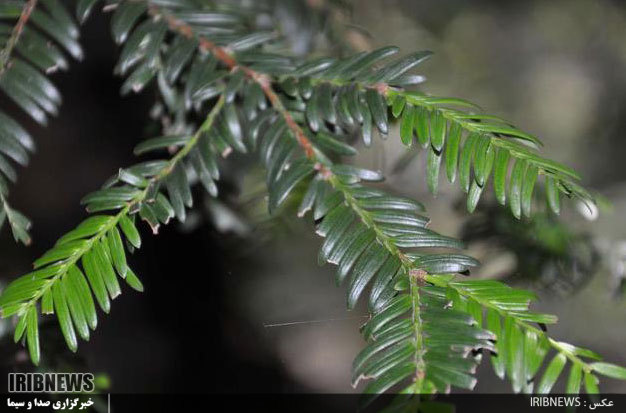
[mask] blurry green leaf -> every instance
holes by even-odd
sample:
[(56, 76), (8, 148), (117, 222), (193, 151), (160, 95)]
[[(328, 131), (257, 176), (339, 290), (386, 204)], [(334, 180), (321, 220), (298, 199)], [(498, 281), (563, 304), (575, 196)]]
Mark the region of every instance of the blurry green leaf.
[(566, 356), (562, 353), (558, 353), (552, 360), (548, 365), (538, 386), (537, 387), (536, 392), (539, 394), (549, 394), (553, 386), (556, 382), (564, 367), (567, 360)]

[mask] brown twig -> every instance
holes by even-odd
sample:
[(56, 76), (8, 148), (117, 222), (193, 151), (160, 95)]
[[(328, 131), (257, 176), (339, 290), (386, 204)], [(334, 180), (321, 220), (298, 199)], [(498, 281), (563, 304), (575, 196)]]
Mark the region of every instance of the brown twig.
[(148, 11), (151, 16), (164, 19), (171, 30), (175, 31), (188, 38), (195, 38), (199, 43), (199, 47), (204, 51), (209, 52), (231, 70), (236, 69), (241, 70), (248, 77), (259, 85), (275, 110), (282, 116), (286, 123), (288, 128), (292, 131), (298, 143), (304, 151), (307, 158), (311, 160), (315, 160), (316, 156), (311, 142), (289, 112), (282, 103), (278, 95), (274, 90), (271, 83), (271, 79), (266, 75), (258, 72), (244, 65), (240, 65), (227, 48), (222, 47), (207, 39), (194, 33), (192, 27), (187, 24), (183, 21), (171, 15), (164, 13), (158, 8), (150, 5)]
[(6, 71), (9, 66), (9, 60), (13, 50), (17, 44), (27, 22), (36, 6), (38, 0), (28, 0), (23, 8), (19, 18), (5, 47), (0, 54), (0, 76)]

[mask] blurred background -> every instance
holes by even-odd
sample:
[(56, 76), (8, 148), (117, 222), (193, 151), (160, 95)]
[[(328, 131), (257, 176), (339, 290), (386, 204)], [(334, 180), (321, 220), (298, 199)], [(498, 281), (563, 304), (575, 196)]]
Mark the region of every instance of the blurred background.
[[(558, 221), (540, 210), (532, 221), (517, 222), (485, 195), (476, 214), (468, 218), (460, 190), (442, 180), (436, 199), (426, 191), (424, 158), (417, 152), (406, 152), (394, 129), (385, 143), (378, 138), (371, 149), (361, 148), (355, 163), (385, 172), (389, 189), (425, 202), (435, 231), (467, 239), (472, 254), (483, 262), (474, 277), (495, 277), (537, 291), (541, 299), (534, 309), (559, 315), (560, 322), (549, 330), (552, 337), (596, 350), (608, 360), (626, 366), (626, 304), (622, 290), (626, 269), (626, 142), (622, 132), (626, 123), (626, 3), (617, 0), (489, 1), (433, 0), (358, 0), (338, 17), (340, 24), (350, 24), (344, 38), (356, 49), (395, 44), (405, 53), (429, 48), (436, 55), (419, 69), (428, 80), (421, 89), (429, 93), (470, 99), (492, 114), (501, 116), (545, 140), (545, 155), (574, 167), (583, 175), (585, 185), (599, 195), (599, 216), (571, 202)], [(364, 345), (357, 329), (365, 319), (365, 308), (345, 311), (345, 291), (334, 286), (332, 266), (317, 267), (316, 253), (321, 241), (314, 235), (310, 219), (298, 220), (291, 210), (272, 220), (264, 213), (263, 172), (236, 158), (223, 163), (230, 179), (222, 183), (220, 200), (209, 200), (198, 190), (195, 209), (185, 225), (171, 224), (154, 237), (147, 226), (143, 228), (144, 246), (130, 259), (146, 288), (142, 295), (126, 288), (88, 343), (81, 342), (76, 356), (67, 351), (56, 325), (42, 331), (46, 367), (59, 370), (72, 369), (106, 374), (112, 393), (244, 392), (350, 392), (351, 360)], [(32, 261), (86, 216), (79, 203), (81, 196), (96, 189), (121, 166), (133, 164), (132, 147), (155, 132), (148, 119), (155, 91), (120, 98), (121, 80), (112, 74), (118, 51), (109, 36), (109, 16), (96, 13), (81, 31), (86, 60), (53, 77), (65, 98), (60, 114), (43, 130), (16, 109), (12, 113), (35, 137), (39, 148), (28, 168), (19, 170), (19, 183), (12, 189), (11, 204), (33, 219), (33, 244), (28, 248), (15, 244), (7, 228), (0, 235), (0, 281), (7, 282), (29, 271)], [(31, 368), (25, 352), (11, 344), (9, 322), (0, 323), (3, 371), (26, 371)], [(509, 392), (510, 385), (496, 378), (486, 360), (479, 371), (478, 392)], [(605, 392), (626, 392), (626, 384), (604, 378), (601, 387)], [(321, 40), (328, 49), (333, 47), (333, 40)], [(317, 8), (325, 0), (307, 1)]]

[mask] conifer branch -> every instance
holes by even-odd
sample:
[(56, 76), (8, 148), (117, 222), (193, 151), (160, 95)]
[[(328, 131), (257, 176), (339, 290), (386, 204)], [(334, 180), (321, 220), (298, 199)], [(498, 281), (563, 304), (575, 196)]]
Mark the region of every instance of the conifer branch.
[[(33, 363), (37, 365), (39, 361), (39, 346), (37, 328), (36, 305), (42, 300), (42, 313), (52, 313), (56, 309), (69, 348), (75, 352), (77, 348), (77, 342), (65, 302), (70, 303), (71, 316), (84, 339), (89, 338), (85, 317), (81, 311), (87, 311), (85, 303), (79, 303), (87, 298), (91, 300), (89, 290), (76, 285), (81, 285), (82, 275), (77, 265), (82, 260), (84, 270), (103, 310), (108, 313), (108, 298), (97, 291), (98, 283), (96, 273), (103, 271), (93, 267), (85, 256), (91, 254), (100, 247), (104, 252), (98, 258), (102, 267), (110, 266), (116, 268), (122, 278), (126, 278), (132, 288), (142, 290), (141, 284), (127, 266), (122, 245), (116, 240), (121, 240), (116, 228), (119, 225), (135, 248), (139, 246), (138, 236), (128, 216), (138, 212), (143, 204), (155, 196), (154, 192), (176, 169), (195, 147), (202, 135), (212, 128), (218, 115), (224, 106), (225, 100), (221, 95), (202, 124), (188, 141), (166, 162), (162, 163), (150, 178), (142, 184), (143, 189), (132, 193), (121, 205), (121, 209), (113, 216), (95, 216), (84, 222), (76, 230), (60, 240), (56, 246), (35, 262), (35, 271), (22, 277), (5, 289), (0, 299), (0, 313), (4, 318), (16, 314), (19, 319), (15, 340), (19, 340), (25, 331), (30, 332), (27, 338)], [(103, 276), (109, 294), (114, 298), (120, 293), (116, 282)], [(59, 288), (65, 289), (66, 298), (62, 293), (52, 293)], [(93, 321), (89, 326), (95, 330), (95, 312), (92, 313)], [(54, 300), (55, 308), (45, 302)], [(141, 178), (131, 175), (133, 181)]]
[[(61, 95), (54, 85), (48, 80), (47, 75), (59, 69), (66, 69), (68, 64), (61, 48), (76, 59), (82, 58), (82, 50), (78, 42), (78, 29), (61, 3), (57, 0), (28, 0), (24, 2), (6, 1), (0, 5), (0, 83), (0, 91), (35, 121), (45, 127), (49, 116), (55, 116), (58, 112), (61, 101)], [(30, 221), (7, 203), (8, 191), (8, 181), (15, 182), (18, 176), (9, 159), (23, 166), (28, 165), (29, 155), (35, 148), (33, 140), (19, 123), (0, 110), (0, 193), (2, 197), (0, 205), (0, 228), (7, 218), (16, 241), (26, 244), (30, 243), (29, 229), (31, 225)], [(4, 24), (7, 19), (13, 26)]]
[(259, 85), (274, 108), (283, 118), (290, 129), (305, 152), (307, 158), (314, 159), (315, 156), (311, 142), (307, 139), (301, 128), (286, 109), (272, 86), (272, 82), (269, 76), (258, 72), (244, 65), (240, 64), (230, 52), (225, 48), (219, 46), (202, 36), (196, 34), (190, 25), (163, 11), (158, 7), (150, 4), (148, 7), (149, 14), (157, 18), (164, 18), (170, 29), (179, 33), (189, 39), (197, 39), (200, 50), (210, 53), (232, 71), (237, 70), (241, 70), (247, 77), (255, 82)]
[(557, 322), (557, 317), (545, 314), (532, 314), (530, 319), (535, 321), (545, 328), (537, 328), (523, 318), (520, 318), (520, 313), (501, 308), (488, 299), (482, 297), (465, 288), (461, 285), (451, 283), (446, 278), (427, 274), (426, 281), (436, 286), (452, 288), (463, 297), (474, 300), (483, 307), (496, 312), (502, 317), (511, 317), (517, 325), (526, 330), (528, 330), (540, 336), (544, 336), (551, 347), (562, 353), (573, 363), (581, 366), (587, 373), (592, 371), (590, 364), (578, 357), (575, 350), (568, 345), (557, 341), (547, 336), (545, 326), (545, 324), (553, 324)]
[[(432, 285), (453, 290), (460, 299), (452, 299), (452, 306), (471, 315), (482, 324), (484, 308), (487, 312), (487, 328), (499, 337), (496, 347), (497, 356), (492, 356), (492, 363), (497, 375), (503, 379), (506, 375), (510, 377), (515, 391), (549, 393), (567, 361), (572, 365), (566, 393), (578, 392), (578, 387), (583, 381), (589, 393), (597, 392), (596, 386), (598, 381), (596, 374), (606, 375), (606, 363), (602, 362), (600, 356), (593, 351), (553, 339), (547, 335), (546, 324), (556, 323), (557, 319), (554, 315), (528, 312), (528, 306), (531, 300), (535, 299), (535, 295), (519, 290), (513, 290), (501, 283), (492, 280), (456, 282), (449, 277), (437, 275), (426, 275), (426, 281)], [(548, 367), (540, 381), (535, 377), (542, 362), (547, 356), (549, 349), (553, 349), (557, 354), (552, 360), (553, 370)], [(504, 297), (508, 295), (512, 299), (513, 294), (518, 295), (518, 305), (513, 307), (506, 303)], [(525, 357), (508, 354), (517, 347), (520, 352), (527, 352)], [(521, 335), (513, 336), (510, 331), (521, 331)], [(497, 294), (485, 293), (492, 288)], [(537, 323), (541, 328), (536, 327), (530, 323)], [(621, 371), (620, 367), (614, 366), (616, 371)], [(500, 326), (500, 320), (505, 320), (504, 324)], [(534, 382), (539, 386), (533, 390)]]
[[(15, 341), (25, 336), (33, 362), (39, 362), (37, 303), (44, 315), (55, 312), (70, 350), (77, 349), (76, 331), (86, 341), (97, 322), (92, 293), (105, 313), (120, 290), (116, 274), (140, 291), (141, 283), (127, 265), (122, 233), (130, 252), (142, 242), (133, 221), (137, 215), (155, 231), (175, 216), (184, 222), (187, 208), (192, 206), (191, 177), (197, 178), (212, 196), (216, 196), (219, 171), (215, 154), (257, 152), (267, 170), (268, 208), (274, 214), (299, 187), (305, 189), (297, 214), (302, 217), (311, 210), (318, 234), (324, 238), (317, 261), (337, 265), (336, 284), (347, 282), (347, 307), (352, 310), (365, 294), (371, 316), (361, 330), (368, 344), (353, 361), (353, 385), (367, 379), (366, 402), (398, 385), (405, 394), (447, 392), (453, 386), (472, 390), (476, 383), (474, 372), (482, 351), (489, 351), (497, 375), (511, 378), (514, 391), (533, 391), (534, 378), (550, 348), (557, 352), (535, 390), (548, 393), (568, 361), (572, 364), (567, 391), (576, 394), (583, 379), (588, 392), (597, 391), (597, 374), (626, 379), (626, 369), (598, 360), (596, 353), (554, 340), (531, 324), (556, 322), (556, 317), (528, 311), (533, 294), (490, 280), (454, 281), (456, 274), (467, 274), (478, 262), (465, 255), (447, 251), (464, 249), (462, 242), (429, 229), (423, 206), (414, 200), (394, 196), (366, 184), (384, 180), (383, 174), (342, 163), (341, 158), (357, 153), (346, 137), (359, 132), (368, 147), (375, 127), (383, 135), (389, 132), (389, 113), (401, 121), (400, 138), (409, 147), (415, 139), (428, 150), (428, 186), (436, 193), (440, 166), (444, 158), (449, 181), (457, 178), (468, 195), (468, 210), (473, 211), (493, 170), (496, 197), (504, 204), (507, 198), (514, 216), (530, 215), (536, 177), (545, 175), (550, 209), (559, 212), (559, 193), (590, 200), (588, 193), (577, 184), (578, 175), (567, 167), (541, 157), (522, 145), (539, 146), (539, 140), (498, 118), (481, 113), (473, 104), (459, 99), (433, 97), (404, 89), (424, 80), (407, 72), (428, 58), (432, 52), (418, 52), (390, 63), (380, 64), (399, 50), (392, 46), (339, 59), (319, 58), (304, 62), (264, 50), (275, 40), (275, 32), (257, 31), (254, 21), (242, 13), (179, 2), (122, 1), (117, 5), (111, 22), (114, 39), (123, 46), (116, 72), (128, 76), (121, 91), (140, 91), (155, 77), (168, 109), (182, 119), (190, 112), (209, 113), (196, 132), (150, 138), (136, 146), (135, 154), (179, 148), (168, 161), (147, 161), (121, 170), (100, 189), (82, 199), (89, 212), (116, 211), (113, 215), (93, 215), (60, 239), (52, 249), (35, 261), (35, 271), (14, 281), (0, 296), (2, 316), (18, 315)], [(78, 13), (82, 21), (98, 0), (80, 0)], [(507, 190), (509, 159), (515, 160)]]

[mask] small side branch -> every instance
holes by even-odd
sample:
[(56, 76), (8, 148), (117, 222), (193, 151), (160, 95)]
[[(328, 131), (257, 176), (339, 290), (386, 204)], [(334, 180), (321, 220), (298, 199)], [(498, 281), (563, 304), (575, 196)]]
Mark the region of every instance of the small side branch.
[(414, 383), (413, 388), (414, 393), (421, 393), (425, 377), (426, 369), (424, 359), (423, 357), (425, 352), (424, 347), (422, 322), (421, 318), (419, 289), (421, 282), (416, 275), (411, 274), (409, 278), (410, 286), (409, 293), (411, 297), (411, 302), (412, 306), (411, 317), (413, 328), (415, 344), (415, 352), (413, 357), (416, 366), (416, 370), (413, 379)]
[(207, 116), (205, 120), (192, 137), (166, 164), (160, 171), (150, 179), (149, 184), (122, 208), (107, 225), (102, 228), (88, 240), (82, 248), (69, 259), (63, 262), (60, 266), (59, 272), (34, 295), (32, 299), (24, 303), (23, 308), (24, 313), (29, 308), (36, 305), (37, 303), (48, 290), (65, 275), (70, 268), (74, 265), (87, 253), (91, 250), (93, 246), (103, 238), (111, 228), (115, 227), (123, 218), (130, 214), (135, 207), (145, 201), (149, 196), (151, 187), (152, 187), (167, 178), (178, 164), (183, 160), (196, 145), (201, 136), (203, 131), (210, 129), (213, 125), (225, 102), (223, 95), (217, 101)]
[(220, 46), (202, 36), (198, 35), (193, 31), (192, 27), (176, 17), (169, 14), (165, 13), (156, 6), (150, 5), (147, 12), (152, 16), (164, 19), (170, 29), (188, 38), (194, 38), (198, 41), (200, 49), (210, 53), (227, 67), (232, 70), (236, 69), (242, 71), (249, 78), (259, 85), (275, 110), (279, 113), (284, 120), (309, 160), (315, 160), (316, 156), (311, 142), (306, 136), (304, 132), (281, 102), (279, 97), (272, 86), (271, 78), (248, 67), (240, 64), (232, 55), (228, 49)]

